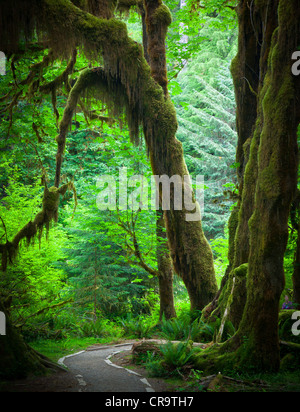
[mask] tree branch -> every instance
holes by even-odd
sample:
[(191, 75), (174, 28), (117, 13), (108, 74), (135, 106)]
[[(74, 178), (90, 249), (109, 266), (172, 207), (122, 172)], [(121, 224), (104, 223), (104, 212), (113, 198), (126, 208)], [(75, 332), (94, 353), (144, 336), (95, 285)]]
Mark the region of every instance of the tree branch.
[[(156, 270), (150, 267), (145, 261), (142, 255), (135, 231), (135, 226), (137, 218), (137, 215), (134, 220), (133, 216), (132, 215), (131, 221), (132, 225), (132, 229), (125, 225), (125, 223), (121, 221), (121, 220), (118, 209), (117, 208), (118, 214), (118, 225), (128, 234), (129, 234), (133, 243), (133, 247), (126, 242), (126, 247), (130, 253), (130, 254), (134, 255), (137, 259), (137, 261), (128, 260), (129, 263), (140, 266), (142, 268), (150, 274), (154, 276), (159, 276), (159, 272)], [(139, 209), (138, 213), (141, 210)]]

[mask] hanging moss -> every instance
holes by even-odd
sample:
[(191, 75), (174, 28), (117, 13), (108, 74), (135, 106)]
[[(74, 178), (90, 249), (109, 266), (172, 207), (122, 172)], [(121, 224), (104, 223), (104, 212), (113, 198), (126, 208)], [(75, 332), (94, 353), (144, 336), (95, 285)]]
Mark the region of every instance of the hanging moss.
[(8, 241), (4, 244), (0, 244), (0, 252), (2, 255), (2, 271), (6, 271), (8, 263), (13, 261), (17, 254), (21, 243), (24, 239), (26, 241), (28, 246), (37, 236), (40, 241), (45, 227), (47, 237), (51, 222), (57, 222), (60, 196), (64, 196), (67, 190), (73, 190), (75, 201), (75, 208), (77, 203), (76, 191), (73, 183), (70, 182), (58, 188), (52, 186), (49, 190), (45, 184), (42, 206), (42, 210), (36, 215), (34, 220), (27, 223), (15, 236), (11, 242)]

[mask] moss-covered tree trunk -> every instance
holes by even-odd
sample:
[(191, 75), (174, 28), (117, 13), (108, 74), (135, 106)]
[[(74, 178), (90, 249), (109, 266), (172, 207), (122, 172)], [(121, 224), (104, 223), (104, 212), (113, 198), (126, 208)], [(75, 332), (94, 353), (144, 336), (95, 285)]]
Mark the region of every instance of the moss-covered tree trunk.
[[(283, 262), (288, 236), (288, 221), (291, 205), (296, 192), (298, 164), (297, 130), (300, 118), (299, 108), (300, 78), (292, 74), (292, 55), (299, 45), (300, 31), (300, 8), (299, 0), (280, 0), (272, 2), (258, 0), (251, 3), (251, 7), (243, 10), (250, 15), (249, 27), (256, 39), (257, 48), (261, 48), (259, 59), (259, 82), (257, 92), (257, 116), (254, 130), (250, 145), (249, 159), (245, 168), (242, 195), (235, 242), (235, 266), (243, 261), (236, 258), (241, 238), (238, 234), (238, 228), (248, 208), (249, 196), (252, 196), (253, 205), (248, 224), (249, 246), (246, 302), (237, 333), (228, 341), (212, 350), (211, 356), (200, 356), (197, 366), (201, 369), (213, 364), (218, 368), (230, 363), (233, 368), (261, 371), (277, 371), (280, 363), (278, 328), (279, 301), (285, 284)], [(238, 10), (241, 11), (247, 2), (240, 0)], [(244, 40), (244, 29), (240, 34)]]
[[(162, 87), (166, 101), (169, 99), (167, 74), (165, 39), (168, 26), (171, 21), (168, 9), (164, 6), (160, 0), (145, 0), (144, 5), (140, 7), (143, 25), (143, 37), (144, 55), (150, 67), (152, 76), (158, 84)], [(171, 279), (173, 279), (173, 267), (166, 244), (163, 250), (159, 251), (158, 255), (160, 292), (161, 310), (161, 317), (164, 313), (168, 317), (176, 317), (173, 299), (173, 287), (171, 288)], [(201, 276), (197, 277), (187, 276), (180, 268), (178, 264), (175, 266), (182, 278), (187, 288), (189, 295), (192, 309), (201, 309), (209, 302), (214, 295), (216, 291), (214, 284), (213, 263), (211, 259), (212, 285), (207, 288), (208, 293), (207, 296), (201, 296), (197, 293), (202, 286)], [(150, 154), (152, 161), (152, 168), (155, 174), (160, 175), (166, 174), (171, 177), (178, 173), (170, 174), (166, 173), (168, 165), (166, 140), (153, 142), (154, 146)], [(164, 232), (165, 223), (160, 211), (157, 212), (157, 233), (160, 238), (164, 237), (167, 238)], [(174, 255), (174, 245), (169, 241), (169, 246)], [(167, 222), (168, 217), (168, 211), (165, 211), (165, 218)], [(173, 208), (174, 210), (174, 191), (172, 194)], [(163, 168), (158, 171), (157, 167), (158, 163)], [(202, 255), (199, 259), (205, 259), (206, 255)], [(158, 160), (159, 153), (163, 159)], [(183, 177), (181, 168), (179, 176)], [(180, 162), (184, 165), (183, 156)], [(160, 196), (160, 208), (162, 204), (162, 200)], [(210, 248), (207, 243), (208, 253)], [(161, 147), (158, 153), (158, 145)], [(203, 231), (200, 226), (199, 231)], [(147, 130), (145, 135), (147, 138)]]
[[(247, 181), (247, 187), (244, 191), (244, 177), (245, 169), (249, 159), (251, 142), (257, 117), (257, 96), (259, 85), (261, 81), (260, 72), (260, 57), (262, 48), (261, 17), (253, 4), (250, 12), (248, 0), (242, 0), (237, 7), (237, 12), (239, 29), (238, 42), (238, 52), (231, 65), (231, 71), (234, 84), (236, 103), (236, 120), (238, 140), (236, 152), (237, 174), (239, 189), (239, 199), (231, 214), (228, 224), (229, 233), (228, 254), (229, 264), (223, 279), (217, 300), (213, 301), (205, 310), (205, 317), (208, 322), (214, 322), (216, 318), (222, 318), (226, 307), (228, 308), (228, 300), (230, 300), (230, 310), (227, 317), (237, 329), (241, 319), (246, 297), (244, 292), (237, 297), (237, 293), (241, 292), (240, 288), (232, 288), (234, 275), (233, 270), (248, 262), (249, 252), (249, 233), (248, 222), (253, 212), (254, 195), (256, 180), (256, 173), (254, 167), (251, 179)], [(240, 280), (240, 287), (246, 289), (246, 277)]]
[(165, 227), (163, 214), (162, 210), (158, 210), (156, 214), (157, 216), (156, 232), (158, 245), (157, 250), (158, 278), (159, 283), (160, 305), (160, 319), (164, 318), (167, 319), (176, 318), (176, 313), (174, 303), (173, 276), (173, 267), (171, 258), (169, 252), (168, 244)]
[[(204, 235), (200, 219), (189, 222), (187, 216), (190, 212), (183, 206), (182, 210), (175, 210), (175, 193), (172, 185), (170, 194), (171, 200), (171, 210), (165, 210), (165, 219), (170, 250), (175, 270), (182, 278), (188, 292), (191, 304), (191, 309), (201, 309), (213, 299), (217, 291), (212, 252), (210, 247)], [(161, 0), (145, 0), (144, 4), (149, 62), (152, 76), (162, 88), (164, 92), (166, 105), (164, 109), (171, 108), (171, 103), (168, 95), (166, 62), (165, 39), (168, 26), (171, 22), (170, 13), (166, 6), (162, 4)], [(184, 159), (182, 145), (175, 137), (176, 133), (159, 137), (159, 123), (157, 131), (153, 127), (153, 118), (149, 124), (148, 119), (144, 124), (144, 134), (148, 145), (153, 173), (159, 176), (165, 175), (170, 178), (176, 175), (182, 179), (182, 194), (184, 190), (192, 192), (191, 187), (184, 184), (184, 176), (189, 176)], [(170, 126), (177, 128), (176, 114), (168, 110), (164, 112), (165, 120), (162, 122), (168, 121)], [(154, 117), (158, 117), (158, 113), (153, 113)], [(195, 216), (200, 211), (196, 209)]]
[[(250, 156), (257, 153), (257, 180), (256, 184), (254, 212), (249, 222), (250, 238), (250, 247), (247, 288), (247, 300), (241, 323), (236, 337), (241, 343), (246, 335), (247, 341), (239, 351), (241, 364), (247, 364), (261, 370), (278, 370), (279, 364), (278, 322), (279, 300), (284, 287), (284, 279), (283, 260), (288, 237), (288, 220), (291, 204), (296, 193), (298, 162), (297, 129), (300, 120), (298, 100), (300, 89), (300, 81), (291, 72), (291, 55), (297, 49), (300, 36), (300, 9), (298, 0), (280, 0), (278, 6), (278, 26), (272, 33), (272, 42), (266, 57), (262, 55), (261, 59), (268, 58), (268, 67), (259, 96), (260, 113), (251, 145)], [(253, 172), (250, 161), (245, 170), (245, 181)], [(262, 13), (267, 10), (267, 5), (256, 2)]]
[(249, 261), (250, 239), (249, 221), (254, 211), (255, 205), (255, 197), (258, 173), (258, 155), (260, 148), (260, 142), (264, 119), (262, 103), (262, 96), (266, 74), (268, 69), (268, 61), (273, 34), (278, 26), (278, 0), (271, 2), (253, 2), (250, 8), (247, 0), (241, 0), (238, 5), (237, 11), (239, 26), (239, 38), (238, 53), (232, 63), (231, 70), (234, 82), (237, 110), (237, 122), (238, 140), (236, 160), (240, 165), (238, 169), (239, 193), (239, 201), (229, 220), (229, 263), (218, 302), (207, 308), (207, 318), (212, 321), (217, 317), (222, 317), (228, 301), (230, 300), (230, 311), (228, 318), (237, 329), (241, 320), (246, 300), (246, 287), (247, 277), (240, 279), (239, 286), (232, 291), (232, 284), (235, 270)]
[[(173, 273), (173, 269), (172, 260), (170, 256), (168, 241), (165, 226), (164, 215), (162, 210), (162, 206), (160, 201), (159, 208), (156, 212), (156, 226), (157, 248), (158, 279), (159, 283), (160, 305), (160, 320), (164, 319), (170, 319), (176, 317), (176, 313), (174, 304)], [(144, 56), (149, 65), (154, 62), (152, 57), (151, 61), (148, 50), (149, 44), (149, 39), (147, 31), (146, 14), (143, 3), (139, 3), (139, 9), (142, 19), (143, 40)], [(162, 66), (163, 68), (160, 73), (156, 73), (156, 78), (160, 83), (164, 83), (166, 74), (166, 61), (164, 61)], [(168, 91), (167, 87), (164, 87), (164, 93), (166, 97), (168, 95)], [(162, 50), (164, 56), (166, 51)]]

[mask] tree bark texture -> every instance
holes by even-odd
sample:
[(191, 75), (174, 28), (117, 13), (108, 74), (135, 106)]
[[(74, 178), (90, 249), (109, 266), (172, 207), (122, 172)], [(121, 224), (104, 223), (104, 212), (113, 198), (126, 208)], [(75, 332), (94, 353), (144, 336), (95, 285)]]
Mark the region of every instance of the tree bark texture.
[(160, 303), (160, 320), (164, 318), (167, 320), (176, 317), (176, 313), (174, 303), (173, 278), (173, 267), (171, 258), (169, 252), (168, 244), (165, 227), (163, 214), (162, 210), (158, 210), (156, 216), (157, 217), (156, 232), (158, 245), (157, 252), (158, 276), (159, 285)]
[[(215, 321), (216, 317), (222, 317), (229, 298), (232, 300), (230, 312), (228, 318), (233, 324), (237, 328), (241, 319), (245, 302), (245, 293), (243, 301), (239, 296), (235, 300), (236, 289), (231, 297), (233, 270), (243, 264), (248, 262), (249, 252), (249, 233), (248, 222), (253, 212), (256, 177), (255, 167), (250, 180), (248, 180), (246, 190), (244, 190), (244, 176), (250, 153), (250, 147), (257, 118), (257, 94), (261, 82), (260, 71), (260, 58), (262, 47), (261, 18), (253, 4), (249, 8), (249, 2), (245, 0), (238, 3), (237, 12), (239, 29), (238, 42), (238, 52), (231, 64), (231, 71), (234, 85), (236, 102), (236, 122), (238, 139), (236, 153), (236, 161), (238, 165), (237, 174), (239, 189), (239, 197), (238, 202), (231, 214), (228, 224), (229, 233), (228, 254), (229, 263), (219, 293), (218, 300), (206, 309), (206, 317), (208, 321)], [(246, 277), (243, 282), (246, 283)]]
[[(253, 213), (249, 221), (250, 245), (247, 286), (247, 299), (237, 336), (242, 341), (244, 336), (248, 337), (241, 352), (240, 364), (251, 364), (255, 369), (275, 371), (279, 368), (278, 318), (279, 300), (285, 284), (283, 265), (283, 260), (288, 237), (288, 220), (291, 204), (296, 193), (298, 164), (297, 129), (300, 120), (298, 98), (300, 91), (300, 78), (292, 75), (291, 68), (292, 64), (291, 55), (297, 49), (300, 36), (300, 12), (299, 1), (295, 0), (290, 1), (282, 0), (278, 3), (278, 9), (273, 9), (277, 2), (256, 2), (257, 10), (261, 15), (261, 22), (265, 21), (264, 34), (269, 36), (265, 43), (271, 46), (263, 48), (260, 64), (262, 68), (267, 61), (267, 66), (258, 97), (258, 116), (250, 150), (250, 159), (246, 167), (245, 176), (244, 193), (248, 189), (247, 183), (253, 179), (253, 172), (257, 170)], [(268, 19), (262, 19), (267, 15)]]

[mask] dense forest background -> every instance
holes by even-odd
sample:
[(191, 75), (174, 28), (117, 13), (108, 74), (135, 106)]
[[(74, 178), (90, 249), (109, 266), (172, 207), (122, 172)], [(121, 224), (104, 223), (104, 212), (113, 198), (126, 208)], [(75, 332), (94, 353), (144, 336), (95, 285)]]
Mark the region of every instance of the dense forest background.
[[(109, 342), (124, 338), (164, 337), (171, 340), (210, 342), (219, 336), (222, 317), (205, 325), (200, 310), (190, 310), (189, 294), (181, 277), (174, 272), (173, 289), (175, 317), (163, 312), (161, 304), (158, 251), (164, 249), (165, 229), (158, 236), (155, 210), (99, 210), (97, 199), (102, 188), (98, 178), (110, 174), (118, 183), (120, 170), (126, 170), (128, 178), (142, 174), (150, 184), (152, 172), (147, 148), (141, 132), (137, 142), (133, 140), (124, 114), (116, 113), (114, 117), (106, 102), (100, 101), (96, 95), (87, 93), (81, 96), (68, 131), (61, 180), (70, 189), (61, 198), (57, 221), (42, 230), (38, 237), (22, 244), (13, 262), (3, 262), (0, 278), (0, 293), (11, 322), (30, 345), (55, 360), (63, 353), (97, 342)], [(230, 67), (238, 49), (238, 21), (233, 7), (216, 7), (214, 3), (196, 11), (190, 4), (171, 0), (166, 2), (173, 16), (166, 39), (166, 52), (168, 75), (168, 90), (175, 107), (178, 121), (177, 139), (182, 143), (185, 161), (193, 182), (200, 175), (204, 176), (204, 212), (202, 222), (203, 232), (212, 249), (217, 283), (220, 289), (230, 258), (228, 221), (239, 200), (239, 172), (241, 165), (237, 158), (236, 96)], [(42, 47), (37, 41), (9, 56), (5, 76), (0, 76), (0, 156), (0, 239), (7, 242), (38, 213), (42, 208), (45, 182), (50, 185), (55, 167), (57, 147), (56, 138), (72, 86), (85, 69), (93, 67), (93, 63), (79, 47), (71, 58), (56, 59), (49, 48)], [(298, 223), (298, 203), (289, 218), (289, 236), (284, 258), (285, 286), (280, 299), (280, 307), (293, 297), (293, 275), (297, 261)], [(133, 9), (118, 18), (127, 24), (129, 36), (139, 43), (144, 42), (141, 16)], [(235, 334), (238, 326), (227, 319), (220, 338), (223, 342)], [(158, 374), (158, 361), (148, 358), (147, 362)], [(283, 322), (280, 332), (284, 336), (286, 326)]]
[[(10, 265), (1, 280), (1, 288), (6, 298), (12, 297), (12, 317), (28, 338), (47, 337), (60, 335), (66, 337), (83, 328), (85, 334), (93, 336), (96, 326), (101, 331), (108, 319), (118, 322), (120, 318), (150, 314), (158, 303), (158, 280), (141, 267), (132, 254), (132, 239), (126, 230), (131, 228), (131, 211), (98, 211), (97, 204), (97, 178), (111, 173), (118, 180), (120, 167), (126, 167), (128, 176), (141, 174), (150, 178), (151, 170), (143, 142), (136, 148), (130, 141), (128, 131), (112, 119), (113, 125), (108, 125), (100, 120), (87, 121), (83, 111), (78, 110), (70, 128), (63, 173), (65, 178), (75, 181), (78, 203), (75, 213), (71, 194), (67, 194), (63, 200), (58, 223), (34, 245), (29, 248), (23, 248), (14, 266)], [(193, 41), (188, 51), (181, 42), (176, 14), (184, 12), (175, 8), (173, 14), (175, 18), (168, 43), (172, 45), (169, 58), (170, 88), (179, 116), (178, 138), (182, 141), (192, 179), (203, 174), (205, 182), (205, 197), (204, 230), (214, 249), (218, 265), (218, 277), (220, 281), (226, 266), (226, 223), (234, 201), (235, 175), (235, 147), (236, 143), (234, 95), (229, 67), (236, 50), (237, 32), (233, 19), (231, 24), (222, 21), (222, 17), (205, 19), (195, 27), (186, 28), (187, 35), (193, 32)], [(38, 212), (42, 199), (41, 174), (52, 170), (55, 166), (57, 124), (54, 116), (51, 96), (46, 96), (37, 102), (34, 96), (30, 99), (30, 92), (25, 85), (22, 89), (22, 98), (13, 112), (13, 120), (3, 116), (1, 124), (1, 198), (2, 236), (10, 237)], [(153, 270), (157, 270), (155, 225), (154, 221), (155, 211), (147, 210), (136, 213), (136, 235), (145, 261)], [(6, 76), (0, 77), (3, 95), (10, 91), (12, 82), (25, 80), (32, 66), (42, 60), (48, 51), (37, 52), (23, 57), (14, 64), (14, 71), (8, 69)], [(67, 63), (56, 62), (43, 70), (42, 77), (49, 82), (66, 68)], [(127, 18), (130, 33), (141, 42), (141, 25), (137, 14)], [(66, 93), (62, 86), (56, 92), (56, 115), (61, 117), (66, 101)], [(177, 304), (188, 304), (188, 297), (180, 279), (175, 278)], [(79, 54), (71, 79), (89, 63)]]

